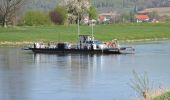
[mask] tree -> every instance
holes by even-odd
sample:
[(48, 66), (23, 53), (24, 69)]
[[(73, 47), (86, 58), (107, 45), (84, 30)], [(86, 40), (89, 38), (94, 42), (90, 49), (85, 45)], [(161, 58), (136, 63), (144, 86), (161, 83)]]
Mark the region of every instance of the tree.
[(60, 24), (60, 25), (65, 23), (67, 19), (68, 14), (67, 16), (67, 11), (65, 7), (63, 6), (57, 6), (54, 11), (51, 11), (50, 13), (50, 17), (51, 21), (55, 24)]
[(7, 26), (8, 23), (13, 21), (13, 19), (16, 15), (16, 12), (19, 11), (19, 10), (22, 6), (23, 5), (25, 0), (0, 0), (0, 15), (2, 19), (1, 18), (2, 22), (2, 26), (4, 27), (8, 27)]
[(156, 11), (151, 11), (153, 12), (149, 12), (149, 14), (148, 14), (151, 20), (152, 19), (159, 19), (159, 13)]
[(89, 10), (89, 19), (97, 19), (97, 12), (95, 8), (96, 7), (91, 6)]
[(87, 14), (90, 7), (90, 0), (64, 0), (62, 4), (63, 5), (66, 7), (69, 14), (69, 18), (67, 19), (71, 19), (74, 20), (75, 19), (76, 24), (77, 22), (77, 21), (82, 19), (85, 14)]
[(121, 21), (122, 23), (126, 23), (129, 22), (130, 17), (129, 12), (122, 12), (120, 15)]
[(0, 14), (0, 26), (2, 22), (2, 16)]
[(26, 13), (23, 19), (24, 24), (30, 26), (43, 25), (47, 25), (51, 24), (51, 22), (48, 14), (44, 12), (36, 11), (30, 11)]

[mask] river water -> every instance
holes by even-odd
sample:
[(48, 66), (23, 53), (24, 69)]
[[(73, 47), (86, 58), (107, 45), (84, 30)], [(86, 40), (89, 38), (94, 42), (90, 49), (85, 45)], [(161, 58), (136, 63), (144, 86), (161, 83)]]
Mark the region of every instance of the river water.
[(133, 76), (132, 71), (134, 70), (140, 74), (146, 72), (149, 78), (155, 86), (161, 85), (170, 89), (170, 41), (158, 41), (160, 42), (138, 43), (132, 45), (136, 48), (135, 54), (119, 55), (86, 55), (74, 54), (60, 55), (34, 54), (28, 51), (24, 51), (19, 48), (0, 48), (0, 100), (130, 100), (131, 97), (136, 96), (136, 92), (129, 86), (130, 80)]

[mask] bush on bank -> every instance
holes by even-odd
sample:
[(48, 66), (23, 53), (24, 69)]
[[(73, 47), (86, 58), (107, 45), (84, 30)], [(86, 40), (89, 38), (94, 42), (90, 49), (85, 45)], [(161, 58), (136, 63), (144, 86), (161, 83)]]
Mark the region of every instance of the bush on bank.
[(22, 20), (22, 24), (26, 26), (33, 26), (46, 25), (50, 25), (51, 23), (49, 16), (47, 13), (39, 11), (30, 11), (26, 13)]
[(162, 96), (155, 97), (151, 100), (170, 100), (170, 92), (168, 92), (161, 95)]

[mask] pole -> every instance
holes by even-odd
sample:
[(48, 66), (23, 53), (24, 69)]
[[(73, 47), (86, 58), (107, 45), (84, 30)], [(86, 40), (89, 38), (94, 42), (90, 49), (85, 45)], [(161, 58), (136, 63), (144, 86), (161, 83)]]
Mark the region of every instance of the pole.
[[(77, 16), (78, 20), (77, 18), (78, 30), (78, 37), (79, 49), (81, 49), (81, 41), (79, 40), (80, 32), (80, 23), (79, 18), (80, 20), (79, 15), (79, 10), (78, 13), (78, 18)], [(80, 5), (79, 2), (78, 0), (78, 2), (78, 9)]]
[(80, 32), (80, 25), (79, 16), (79, 12), (78, 15), (78, 21), (77, 19), (78, 23), (78, 37), (79, 49), (81, 49), (81, 40), (79, 40)]
[(79, 23), (80, 25), (79, 18), (79, 12), (78, 15), (78, 38), (80, 34), (80, 26)]
[(92, 25), (92, 41), (94, 41), (94, 34), (93, 30), (94, 32), (93, 25), (93, 21), (91, 25)]

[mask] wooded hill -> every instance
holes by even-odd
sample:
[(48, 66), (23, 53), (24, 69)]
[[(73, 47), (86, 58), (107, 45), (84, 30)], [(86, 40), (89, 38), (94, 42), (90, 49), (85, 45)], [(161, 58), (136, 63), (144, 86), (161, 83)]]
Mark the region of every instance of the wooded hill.
[[(164, 7), (170, 7), (170, 0), (91, 0), (92, 5), (94, 5), (100, 13), (101, 12), (118, 11), (122, 11), (120, 10), (127, 11), (132, 11), (136, 9), (137, 10), (142, 10), (146, 8)], [(28, 11), (29, 10), (33, 10), (37, 9), (46, 10), (52, 9), (58, 4), (64, 0), (30, 0), (27, 6)]]
[(119, 9), (126, 10), (142, 10), (146, 8), (150, 8), (161, 7), (169, 7), (170, 5), (170, 0), (93, 0), (92, 4), (93, 2), (93, 6), (94, 5), (99, 9), (97, 10), (101, 10), (102, 11), (104, 7), (105, 9), (103, 10), (107, 10), (107, 8), (109, 9), (113, 9), (117, 11), (121, 10)]

